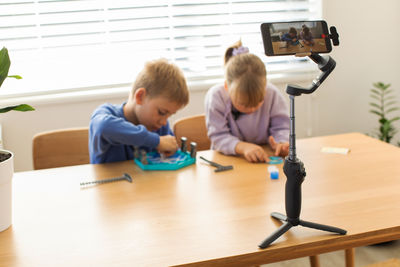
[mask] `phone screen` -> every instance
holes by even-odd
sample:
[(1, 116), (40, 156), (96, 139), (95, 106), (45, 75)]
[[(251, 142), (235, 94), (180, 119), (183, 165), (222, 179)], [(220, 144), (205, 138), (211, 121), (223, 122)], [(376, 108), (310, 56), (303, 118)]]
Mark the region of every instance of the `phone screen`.
[(320, 53), (329, 53), (332, 49), (330, 41), (328, 28), (325, 21), (320, 20), (318, 21), (304, 21), (282, 22), (262, 23), (261, 29), (265, 51), (266, 56), (292, 55), (311, 52)]

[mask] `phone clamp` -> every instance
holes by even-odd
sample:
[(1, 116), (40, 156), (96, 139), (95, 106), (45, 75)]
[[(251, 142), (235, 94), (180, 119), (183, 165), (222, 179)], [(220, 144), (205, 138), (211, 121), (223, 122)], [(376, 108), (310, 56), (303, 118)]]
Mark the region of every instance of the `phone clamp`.
[(309, 88), (305, 88), (294, 85), (287, 85), (286, 91), (289, 95), (290, 101), (290, 125), (289, 148), (289, 154), (285, 159), (283, 169), (287, 179), (285, 187), (285, 203), (286, 215), (272, 211), (271, 217), (285, 222), (280, 227), (262, 242), (259, 246), (262, 250), (267, 247), (278, 238), (290, 229), (291, 227), (299, 225), (310, 228), (336, 233), (343, 235), (348, 231), (335, 227), (316, 223), (302, 220), (300, 219), (301, 203), (301, 185), (306, 175), (304, 164), (296, 157), (295, 132), (295, 105), (294, 98), (303, 94), (310, 94), (314, 92), (333, 70), (337, 63), (329, 56), (321, 56), (315, 53), (308, 56), (318, 65), (318, 68), (323, 72), (314, 80)]
[(330, 32), (331, 32), (329, 36), (330, 40), (331, 39), (334, 46), (338, 46), (339, 44), (339, 35), (336, 30), (336, 27), (332, 26), (330, 28)]

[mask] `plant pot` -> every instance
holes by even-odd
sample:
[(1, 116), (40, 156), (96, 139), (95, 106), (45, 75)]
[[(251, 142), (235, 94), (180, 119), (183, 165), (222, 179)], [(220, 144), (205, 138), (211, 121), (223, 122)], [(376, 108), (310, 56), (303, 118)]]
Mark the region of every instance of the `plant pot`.
[[(0, 150), (0, 232), (4, 231), (11, 225), (12, 219), (12, 179), (14, 170), (13, 167), (13, 158), (14, 160), (13, 154), (9, 151), (4, 150)], [(1, 162), (6, 154), (10, 154), (10, 157)]]

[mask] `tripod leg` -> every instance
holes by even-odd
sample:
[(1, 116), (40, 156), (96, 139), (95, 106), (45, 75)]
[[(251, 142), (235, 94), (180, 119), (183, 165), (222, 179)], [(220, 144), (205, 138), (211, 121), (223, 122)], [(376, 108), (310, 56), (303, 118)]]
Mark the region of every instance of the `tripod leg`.
[(289, 230), (292, 226), (289, 222), (285, 222), (287, 223), (282, 224), (279, 228), (268, 237), (260, 244), (259, 245), (260, 248), (263, 249), (270, 245), (273, 242), (282, 235)]
[(300, 219), (299, 224), (305, 227), (321, 230), (330, 232), (337, 233), (343, 235), (344, 235), (348, 232), (346, 230), (331, 226), (315, 223), (302, 220), (301, 221)]
[(280, 213), (276, 212), (272, 212), (271, 214), (271, 218), (272, 217), (276, 219), (283, 221), (287, 221), (287, 216), (284, 215)]

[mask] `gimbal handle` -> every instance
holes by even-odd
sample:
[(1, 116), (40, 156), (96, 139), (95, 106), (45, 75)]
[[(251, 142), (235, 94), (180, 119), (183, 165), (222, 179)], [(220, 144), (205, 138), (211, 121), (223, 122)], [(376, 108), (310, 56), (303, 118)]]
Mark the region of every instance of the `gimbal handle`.
[(305, 88), (295, 85), (287, 85), (286, 92), (290, 95), (295, 96), (299, 96), (302, 94), (309, 94), (313, 93), (328, 76), (332, 72), (336, 65), (336, 62), (329, 56), (321, 56), (317, 53), (313, 53), (308, 57), (312, 60), (317, 64), (318, 64), (318, 67), (322, 72), (318, 77), (314, 79), (310, 87), (309, 88)]

